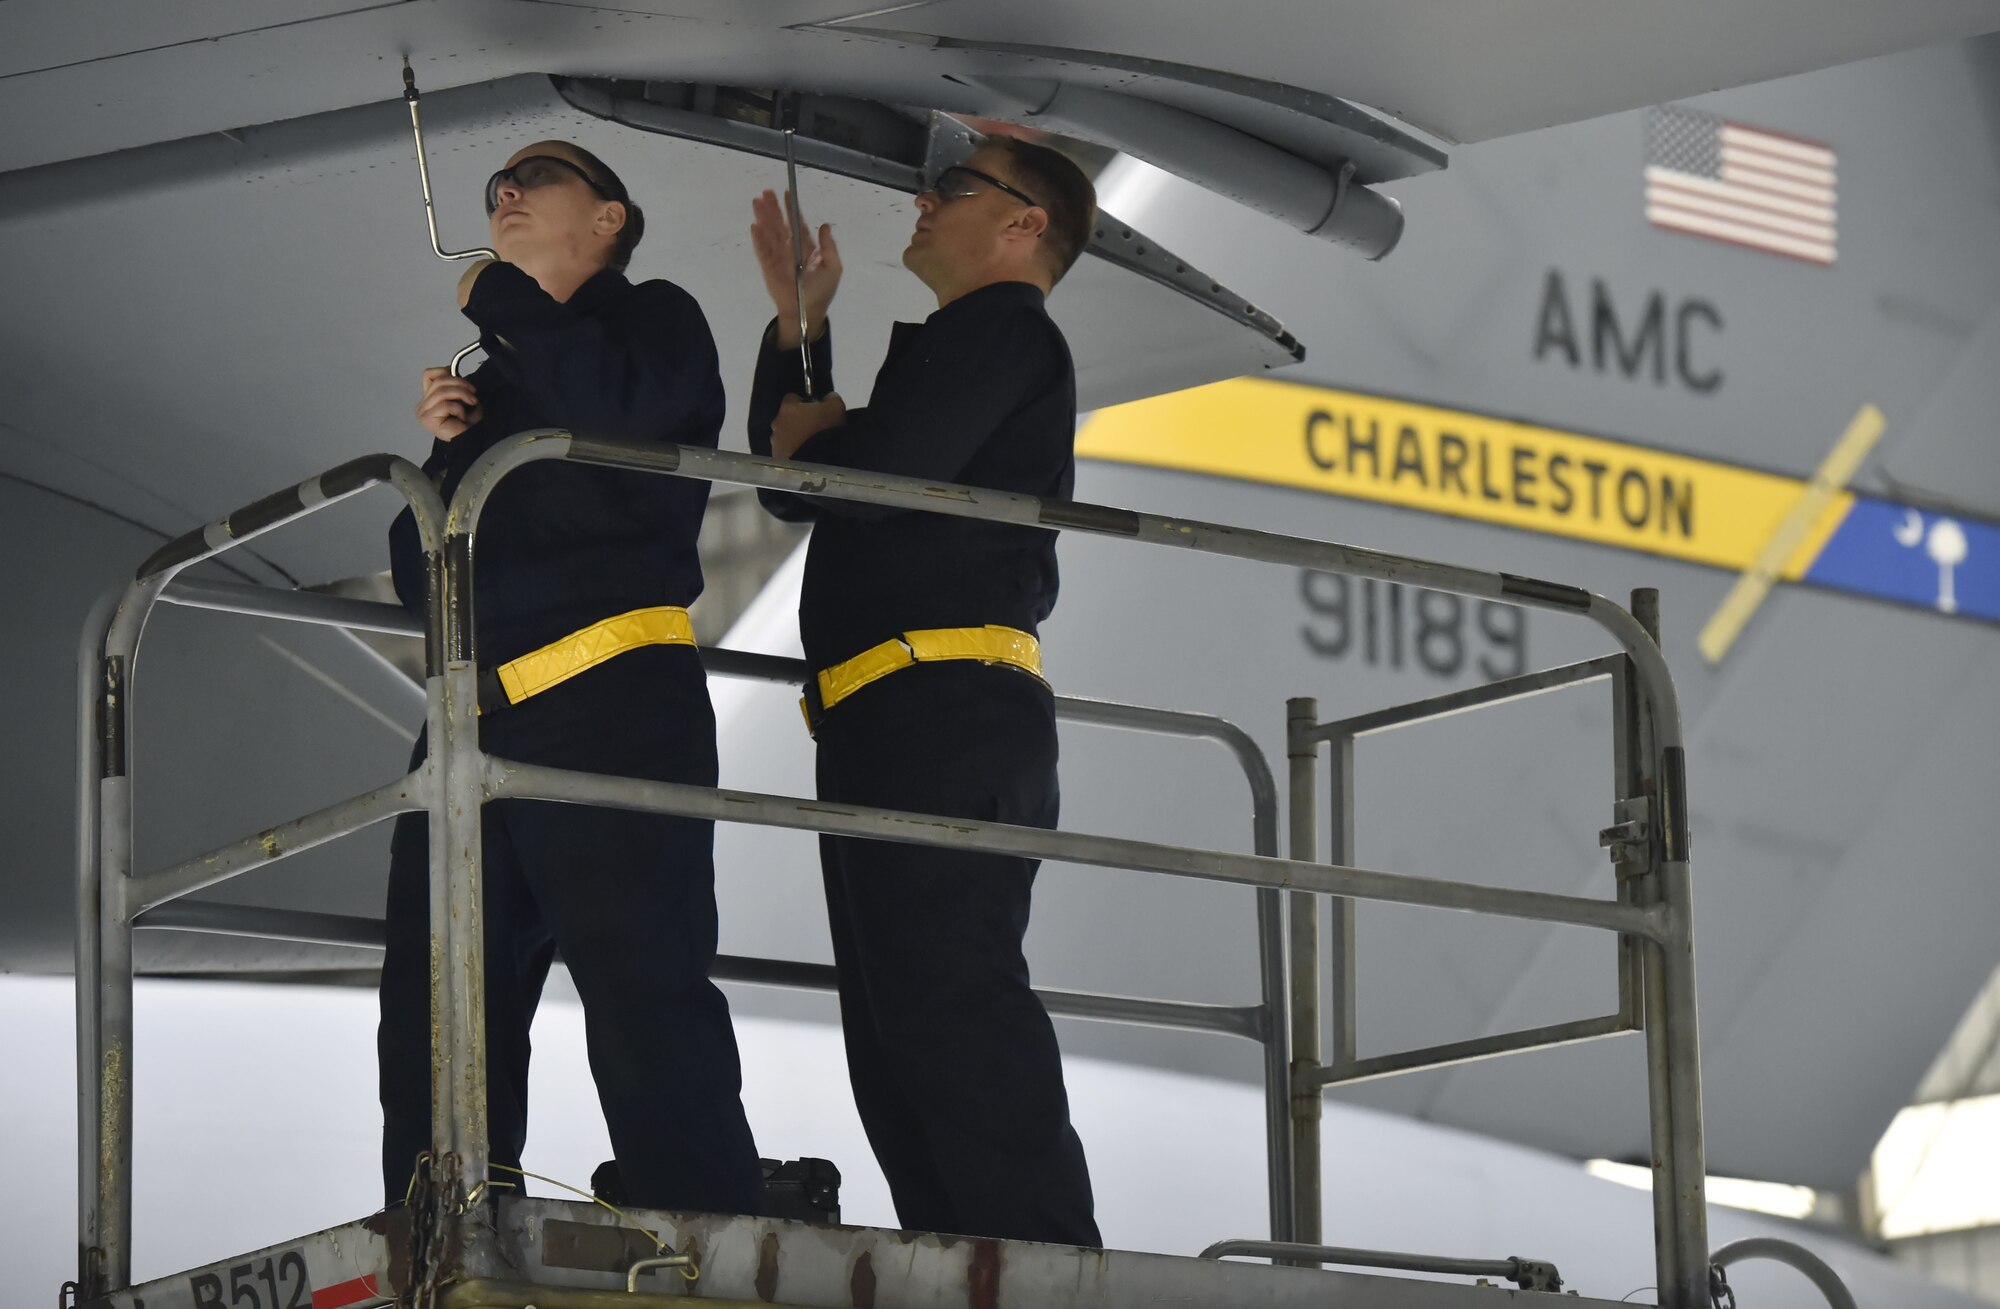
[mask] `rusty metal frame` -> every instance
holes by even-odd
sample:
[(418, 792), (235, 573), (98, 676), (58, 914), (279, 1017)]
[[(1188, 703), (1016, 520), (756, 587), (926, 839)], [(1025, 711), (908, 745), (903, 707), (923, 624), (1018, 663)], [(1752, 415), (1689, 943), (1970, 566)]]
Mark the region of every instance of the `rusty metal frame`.
[[(747, 1309), (949, 1305), (983, 1309), (1050, 1309), (1079, 1302), (1078, 1287), (1088, 1287), (1092, 1306), (1153, 1305), (1165, 1302), (1278, 1309), (1319, 1309), (1331, 1305), (1365, 1305), (1373, 1309), (1486, 1309), (1497, 1293), (1469, 1278), (1502, 1275), (1510, 1261), (1421, 1260), (1467, 1280), (1456, 1284), (1337, 1269), (1268, 1266), (1210, 1258), (1059, 1246), (733, 1216), (627, 1210), (622, 1219), (586, 1202), (502, 1195), (476, 1211), (508, 1266), (504, 1272), (439, 1287), (439, 1309), (664, 1309), (670, 1305)], [(413, 1255), (407, 1218), (392, 1212), (110, 1294), (86, 1304), (98, 1309), (202, 1309), (188, 1288), (195, 1278), (213, 1278), (226, 1287), (233, 1270), (297, 1253), (325, 1300), (352, 1309), (383, 1302), (409, 1275)], [(682, 1290), (675, 1272), (638, 1269), (661, 1248), (692, 1256), (699, 1275)], [(1617, 1309), (1610, 1300), (1564, 1296), (1564, 1309)], [(1368, 1260), (1371, 1251), (1334, 1251), (1333, 1256)]]

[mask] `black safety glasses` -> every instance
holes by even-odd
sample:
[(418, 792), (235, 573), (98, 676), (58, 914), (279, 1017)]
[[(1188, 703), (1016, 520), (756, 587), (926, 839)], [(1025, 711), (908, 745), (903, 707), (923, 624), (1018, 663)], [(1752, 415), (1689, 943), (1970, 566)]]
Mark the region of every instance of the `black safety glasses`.
[(602, 199), (629, 204), (628, 196), (616, 193), (597, 182), (581, 167), (562, 158), (551, 156), (528, 156), (512, 166), (495, 172), (487, 182), (484, 196), (485, 210), (489, 217), (498, 209), (500, 187), (510, 180), (523, 192), (562, 182), (571, 176), (579, 177)]
[(1038, 201), (1017, 188), (985, 172), (963, 165), (953, 165), (944, 169), (924, 190), (938, 195), (941, 201), (970, 197), (980, 193), (979, 183), (984, 183), (1032, 207), (1041, 207)]

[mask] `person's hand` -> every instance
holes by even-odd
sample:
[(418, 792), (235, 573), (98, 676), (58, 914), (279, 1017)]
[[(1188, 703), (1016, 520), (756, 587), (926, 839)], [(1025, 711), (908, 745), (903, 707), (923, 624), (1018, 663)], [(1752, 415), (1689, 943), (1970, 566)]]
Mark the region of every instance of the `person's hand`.
[[(753, 200), (752, 244), (769, 294), (777, 310), (777, 345), (788, 350), (799, 346), (799, 312), (790, 217), (774, 191), (767, 190)], [(810, 335), (816, 339), (822, 332), (830, 303), (834, 297), (843, 273), (840, 256), (829, 225), (821, 225), (816, 236), (801, 224), (805, 268), (804, 279), (807, 324)]]
[(433, 367), (423, 371), (423, 394), (414, 412), (420, 424), (438, 440), (448, 442), (482, 420), (483, 412), (478, 404), (475, 386), (468, 380), (452, 376), (447, 368)]
[(838, 393), (831, 393), (819, 402), (807, 401), (795, 395), (785, 396), (772, 427), (772, 452), (775, 458), (789, 460), (812, 437), (820, 432), (839, 426), (845, 421), (846, 412), (844, 403)]
[(471, 263), (461, 277), (457, 287), (457, 306), (462, 310), (467, 306), (474, 284), (481, 273), (496, 261), (486, 258), (482, 258)]

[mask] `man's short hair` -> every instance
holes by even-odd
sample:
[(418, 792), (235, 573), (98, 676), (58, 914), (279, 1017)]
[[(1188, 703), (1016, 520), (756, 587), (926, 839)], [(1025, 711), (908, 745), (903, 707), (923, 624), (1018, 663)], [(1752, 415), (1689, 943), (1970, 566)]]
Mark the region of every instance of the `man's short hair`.
[(633, 253), (644, 233), (644, 215), (639, 206), (631, 200), (629, 191), (615, 172), (590, 151), (567, 142), (592, 179), (608, 197), (622, 204), (626, 212), (626, 221), (616, 236), (612, 252), (607, 265), (612, 270), (623, 272), (628, 266)]
[(1013, 181), (1035, 198), (1050, 218), (1043, 240), (1058, 280), (1068, 272), (1089, 243), (1096, 220), (1096, 195), (1091, 181), (1077, 164), (1056, 149), (1008, 136), (992, 136), (982, 144), (1006, 152)]

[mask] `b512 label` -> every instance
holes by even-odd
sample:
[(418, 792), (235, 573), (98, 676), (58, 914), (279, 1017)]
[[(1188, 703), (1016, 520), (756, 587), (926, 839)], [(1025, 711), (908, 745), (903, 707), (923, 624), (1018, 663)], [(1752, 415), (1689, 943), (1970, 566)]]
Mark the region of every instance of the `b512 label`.
[(195, 1309), (312, 1309), (312, 1289), (303, 1255), (296, 1250), (232, 1266), (225, 1277), (221, 1273), (205, 1272), (191, 1276), (190, 1283)]

